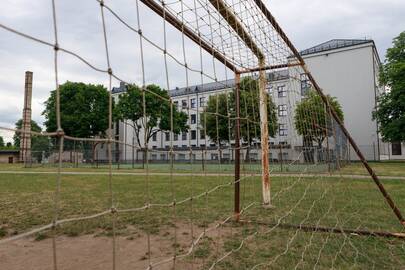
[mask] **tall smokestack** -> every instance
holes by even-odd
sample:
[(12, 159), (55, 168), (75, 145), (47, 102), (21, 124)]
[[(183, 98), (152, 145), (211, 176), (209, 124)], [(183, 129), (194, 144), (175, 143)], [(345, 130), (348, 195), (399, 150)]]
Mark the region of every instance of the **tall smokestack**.
[(24, 103), (23, 114), (22, 129), (24, 133), (21, 134), (20, 151), (20, 157), (22, 162), (26, 165), (31, 163), (31, 120), (32, 110), (31, 112), (32, 94), (32, 90), (33, 72), (29, 71), (25, 71), (25, 84)]

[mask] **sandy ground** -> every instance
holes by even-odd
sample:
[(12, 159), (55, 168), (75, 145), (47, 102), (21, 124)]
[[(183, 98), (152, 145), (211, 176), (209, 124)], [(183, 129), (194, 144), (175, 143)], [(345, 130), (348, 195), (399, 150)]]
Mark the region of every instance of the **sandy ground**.
[[(112, 269), (113, 253), (113, 238), (104, 236), (85, 235), (76, 237), (59, 236), (56, 241), (57, 253), (57, 261), (58, 269), (69, 270), (75, 270), (82, 269), (95, 270)], [(51, 238), (39, 241), (30, 238), (26, 238), (7, 243), (0, 246), (0, 270), (44, 270), (53, 269), (52, 240)], [(147, 235), (135, 232), (129, 236), (116, 236), (116, 269), (128, 270), (131, 269), (148, 269)], [(155, 263), (172, 257), (174, 253), (174, 228), (166, 230), (161, 230), (160, 234), (150, 236), (151, 248), (151, 262)], [(183, 228), (177, 228), (177, 245), (179, 253), (183, 254), (187, 252), (191, 244), (191, 236), (189, 227), (184, 226)], [(195, 260), (192, 265), (190, 256), (186, 259), (181, 259), (176, 261), (176, 269), (199, 269), (203, 262)], [(173, 269), (173, 261), (152, 268), (166, 270)], [(198, 228), (194, 231), (198, 234), (202, 230)]]

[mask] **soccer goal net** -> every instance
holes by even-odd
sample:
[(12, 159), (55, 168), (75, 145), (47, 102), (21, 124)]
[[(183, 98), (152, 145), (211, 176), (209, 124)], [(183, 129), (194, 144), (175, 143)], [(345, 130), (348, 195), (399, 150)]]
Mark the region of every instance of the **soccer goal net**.
[[(28, 26), (0, 21), (0, 37), (17, 41), (27, 55), (48, 53), (48, 59), (37, 59), (34, 65), (47, 68), (39, 69), (38, 74), (47, 84), (47, 97), (36, 93), (36, 72), (27, 74), (23, 119), (17, 127), (2, 126), (2, 133), (19, 141), (19, 166), (10, 167), (2, 182), (0, 216), (4, 216), (0, 239), (0, 250), (4, 251), (6, 269), (25, 264), (28, 268), (37, 245), (45, 255), (38, 264), (38, 269), (234, 269), (302, 269), (349, 268), (370, 269), (401, 268), (405, 263), (404, 220), (396, 203), (404, 203), (392, 180), (387, 189), (368, 164), (344, 125), (346, 118), (339, 101), (318, 85), (300, 54), (261, 0), (177, 0), (89, 1), (81, 3), (54, 0), (49, 2), (47, 18), (42, 23), (49, 31), (48, 35), (38, 34)], [(31, 111), (38, 116), (44, 110), (44, 130), (31, 124)], [(353, 156), (363, 169), (361, 177), (348, 171)], [(33, 248), (15, 257), (9, 252), (23, 248), (25, 241), (31, 241)], [(31, 95), (44, 105), (31, 108)]]

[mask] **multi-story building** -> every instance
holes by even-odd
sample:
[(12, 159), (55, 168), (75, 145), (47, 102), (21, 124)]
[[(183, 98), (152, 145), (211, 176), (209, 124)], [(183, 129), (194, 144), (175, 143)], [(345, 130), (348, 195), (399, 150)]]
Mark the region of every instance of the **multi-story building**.
[[(378, 81), (381, 62), (374, 41), (365, 39), (361, 40), (343, 39), (334, 39), (303, 51), (301, 53), (309, 69), (319, 85), (326, 93), (337, 98), (342, 106), (345, 117), (345, 125), (365, 156), (367, 160), (392, 159), (405, 159), (405, 144), (397, 143), (393, 144), (383, 143), (379, 135), (379, 128), (377, 122), (372, 120), (372, 112), (377, 106), (377, 99), (386, 89), (379, 85)], [(351, 150), (351, 159), (356, 161), (357, 155)]]
[[(401, 154), (397, 145), (390, 145), (382, 143), (379, 137), (378, 126), (371, 116), (372, 112), (377, 104), (377, 98), (385, 90), (378, 85), (378, 73), (381, 63), (374, 42), (370, 40), (331, 40), (301, 52), (311, 72), (325, 93), (337, 98), (342, 107), (345, 117), (345, 125), (368, 160), (378, 160), (386, 155)], [(218, 160), (218, 147), (210, 138), (206, 138), (200, 123), (200, 115), (204, 110), (210, 96), (233, 91), (235, 84), (234, 80), (228, 80), (181, 88), (175, 88), (169, 92), (174, 103), (180, 111), (186, 112), (189, 117), (188, 121), (189, 131), (171, 135), (169, 131), (156, 133), (148, 143), (148, 148), (154, 150), (149, 152), (149, 160), (167, 160), (172, 136), (176, 160), (203, 159)], [(298, 135), (294, 125), (294, 114), (297, 103), (304, 97), (309, 86), (305, 74), (301, 74), (298, 68), (291, 68), (267, 73), (267, 90), (276, 106), (278, 118), (278, 130), (275, 137), (270, 139), (270, 160), (295, 160), (306, 161), (303, 154), (303, 137)], [(129, 146), (137, 143), (130, 122), (121, 122), (115, 125), (116, 138), (126, 143), (115, 147), (115, 160), (142, 160), (143, 151)], [(233, 159), (232, 147), (234, 143), (231, 139), (229, 147), (221, 146), (221, 159), (226, 160)], [(256, 160), (260, 159), (259, 140), (249, 152), (249, 159)], [(125, 84), (113, 88), (113, 94), (116, 100), (126, 89)], [(346, 141), (335, 138), (335, 148), (346, 152)], [(349, 151), (351, 160), (358, 159), (354, 151)], [(139, 137), (143, 145), (143, 136), (142, 131)], [(203, 150), (209, 150), (203, 158)], [(248, 155), (242, 150), (242, 155)]]
[[(149, 152), (149, 159), (154, 160), (167, 160), (172, 138), (172, 141), (176, 160), (188, 160), (190, 157), (190, 147), (192, 150), (192, 158), (198, 160), (203, 158), (210, 160), (218, 160), (219, 156), (218, 147), (213, 140), (206, 136), (201, 124), (201, 116), (206, 106), (210, 96), (229, 92), (234, 90), (235, 84), (235, 80), (228, 80), (181, 88), (175, 88), (169, 92), (174, 104), (179, 111), (183, 111), (189, 116), (188, 123), (189, 131), (171, 135), (170, 132), (159, 132), (154, 135), (148, 143), (148, 148), (153, 150)], [(289, 70), (267, 73), (267, 90), (271, 96), (277, 108), (278, 122), (278, 129), (275, 137), (270, 139), (271, 150), (269, 158), (273, 160), (290, 160), (297, 157), (293, 146), (301, 144), (301, 141), (296, 133), (292, 122), (295, 105), (295, 102), (300, 100), (301, 96), (301, 91), (293, 91), (292, 83), (289, 78)], [(116, 139), (126, 143), (119, 146), (114, 147), (120, 151), (115, 151), (116, 155), (115, 159), (126, 160), (130, 160), (134, 159), (138, 161), (142, 160), (143, 155), (143, 151), (124, 144), (136, 144), (135, 136), (132, 128), (132, 123), (122, 122), (115, 126)], [(258, 160), (260, 156), (258, 140), (253, 145), (248, 153), (246, 149), (241, 150), (241, 154), (245, 159), (247, 154), (250, 160)], [(235, 142), (231, 139), (229, 146), (221, 145), (221, 160), (232, 160), (234, 153), (231, 149)], [(122, 83), (119, 87), (113, 88), (113, 95), (115, 100), (118, 100), (120, 94), (126, 91), (126, 85)], [(139, 138), (142, 146), (144, 143), (144, 135), (141, 131)], [(300, 82), (293, 82), (296, 87), (300, 87)]]

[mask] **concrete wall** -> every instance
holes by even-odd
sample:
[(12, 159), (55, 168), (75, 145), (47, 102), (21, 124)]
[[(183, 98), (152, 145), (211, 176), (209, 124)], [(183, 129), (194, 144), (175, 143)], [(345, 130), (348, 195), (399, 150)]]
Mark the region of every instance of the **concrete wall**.
[(9, 158), (12, 158), (13, 163), (18, 163), (19, 161), (19, 156), (18, 152), (17, 154), (9, 153), (11, 154), (0, 153), (0, 163), (9, 163)]
[[(311, 72), (324, 92), (337, 98), (342, 106), (345, 117), (345, 125), (367, 159), (371, 160), (378, 159), (377, 147), (378, 142), (376, 121), (372, 121), (372, 112), (375, 106), (375, 59), (374, 51), (372, 43), (368, 44), (362, 45), (305, 56), (304, 58)], [(358, 159), (353, 150), (350, 158)]]
[(402, 142), (401, 145), (401, 155), (393, 155), (392, 146), (392, 144), (390, 143), (384, 143), (382, 142), (380, 143), (381, 147), (381, 160), (405, 160), (405, 142)]

